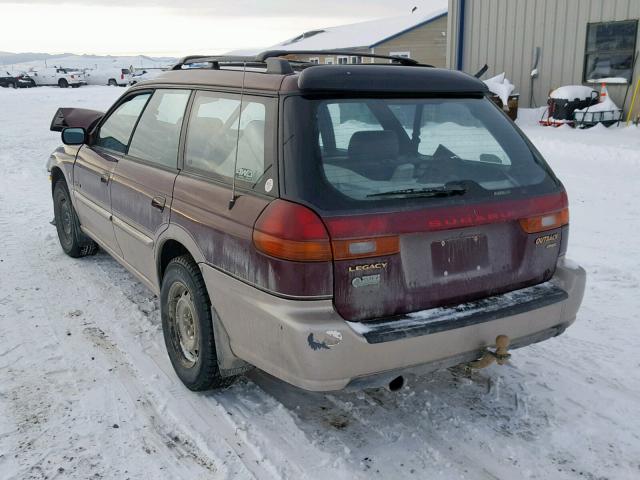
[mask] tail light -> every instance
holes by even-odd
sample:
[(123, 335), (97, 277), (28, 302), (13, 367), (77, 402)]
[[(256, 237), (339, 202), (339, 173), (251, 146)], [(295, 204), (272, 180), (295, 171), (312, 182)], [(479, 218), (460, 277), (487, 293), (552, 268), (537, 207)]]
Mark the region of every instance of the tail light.
[(70, 78), (73, 79), (76, 77), (74, 75), (70, 75)]
[(121, 73), (121, 77), (120, 77), (122, 81), (124, 79), (124, 75), (125, 74)]
[(255, 223), (253, 234), (253, 241), (256, 248), (267, 255), (287, 260), (313, 262), (332, 261), (331, 245), (328, 233), (322, 221), (315, 212), (301, 205), (282, 200), (274, 200), (265, 209)]
[(279, 199), (269, 204), (255, 223), (253, 234), (253, 241), (256, 248), (260, 251), (270, 256), (291, 261), (318, 262), (362, 258), (391, 255), (399, 252), (399, 238), (395, 236), (389, 236), (331, 241), (324, 223), (317, 214), (310, 209), (298, 204)]
[(563, 227), (569, 223), (569, 216), (568, 201), (566, 193), (564, 191), (561, 195), (561, 207), (553, 211), (541, 212), (540, 214), (520, 219), (519, 222), (523, 230), (527, 233), (538, 233)]

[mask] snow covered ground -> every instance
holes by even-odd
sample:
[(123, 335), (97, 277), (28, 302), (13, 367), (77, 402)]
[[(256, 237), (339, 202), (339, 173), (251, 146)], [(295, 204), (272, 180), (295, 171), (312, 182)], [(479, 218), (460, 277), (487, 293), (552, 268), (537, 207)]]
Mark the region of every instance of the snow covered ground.
[(631, 479), (640, 477), (640, 216), (637, 198), (640, 187), (640, 128), (594, 129), (587, 131), (535, 126), (536, 111), (522, 112), (524, 129), (566, 184), (571, 202), (570, 256), (588, 270), (588, 288), (578, 322), (561, 337), (515, 352), (510, 366), (489, 368), (469, 378), (455, 369), (415, 380), (397, 394), (383, 390), (325, 395), (301, 392), (257, 372), (223, 392), (196, 394), (187, 391), (174, 375), (163, 346), (157, 299), (106, 254), (75, 261), (61, 253), (52, 220), (50, 188), (43, 165), (60, 138), (47, 127), (57, 106), (108, 107), (124, 90), (102, 86), (76, 89), (41, 88), (24, 90), (0, 89), (0, 479), (80, 478), (147, 479), (210, 478), (302, 478)]

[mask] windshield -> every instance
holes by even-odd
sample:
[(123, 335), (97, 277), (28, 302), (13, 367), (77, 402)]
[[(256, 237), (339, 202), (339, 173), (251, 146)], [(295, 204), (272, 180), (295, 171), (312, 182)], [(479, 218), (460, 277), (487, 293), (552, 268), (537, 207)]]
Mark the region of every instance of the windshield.
[[(312, 122), (292, 122), (291, 127), (298, 143), (304, 137), (304, 148), (309, 156), (317, 160), (319, 178), (346, 201), (377, 202), (393, 199), (422, 197), (440, 198), (446, 195), (508, 195), (549, 181), (548, 167), (539, 159), (513, 126), (486, 98), (406, 99), (372, 98), (344, 99), (308, 99), (291, 97), (293, 107), (301, 111)], [(293, 158), (285, 157), (286, 167), (296, 169)]]

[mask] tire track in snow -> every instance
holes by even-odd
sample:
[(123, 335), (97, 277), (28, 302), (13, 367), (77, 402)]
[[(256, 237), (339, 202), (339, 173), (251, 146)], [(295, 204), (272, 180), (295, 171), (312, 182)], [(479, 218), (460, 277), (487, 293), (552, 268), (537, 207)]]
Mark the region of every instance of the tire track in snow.
[[(159, 381), (158, 376), (163, 376), (161, 381), (167, 388), (161, 392), (155, 391), (155, 395), (162, 395), (161, 412), (173, 416), (176, 423), (188, 425), (188, 431), (202, 439), (206, 439), (214, 433), (228, 445), (256, 478), (318, 478), (308, 467), (320, 468), (323, 475), (330, 472), (340, 478), (339, 471), (333, 468), (334, 459), (310, 445), (292, 420), (288, 412), (262, 392), (248, 385), (238, 384), (223, 392), (193, 393), (184, 388), (173, 371), (166, 353), (159, 326), (159, 319), (153, 323), (144, 310), (138, 309), (138, 305), (147, 303), (151, 294), (138, 288), (139, 284), (134, 279), (132, 295), (116, 286), (122, 277), (131, 276), (113, 260), (99, 261), (99, 269), (108, 277), (97, 280), (88, 272), (82, 272), (88, 282), (99, 283), (97, 289), (119, 307), (114, 314), (116, 319), (127, 316), (129, 321), (125, 324), (119, 321), (102, 325), (118, 343), (125, 346), (129, 364), (141, 372), (154, 372), (154, 383)], [(247, 401), (249, 391), (258, 396), (252, 407), (242, 412), (241, 405)], [(274, 429), (260, 428), (269, 424), (284, 428), (274, 435)], [(147, 335), (137, 327), (153, 327), (152, 332)], [(131, 344), (131, 336), (136, 336), (136, 345)], [(296, 451), (295, 461), (291, 456), (290, 451)]]

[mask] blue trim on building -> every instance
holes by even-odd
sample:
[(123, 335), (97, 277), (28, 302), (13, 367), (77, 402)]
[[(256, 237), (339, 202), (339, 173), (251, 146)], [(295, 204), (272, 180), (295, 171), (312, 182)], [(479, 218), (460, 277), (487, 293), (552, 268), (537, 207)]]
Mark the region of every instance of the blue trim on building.
[(457, 50), (457, 70), (463, 70), (463, 63), (464, 41), (465, 17), (465, 0), (459, 0), (459, 23), (458, 27)]
[(439, 15), (431, 18), (418, 24), (404, 30), (386, 38), (375, 43), (369, 46), (368, 48), (373, 48), (383, 43), (391, 40), (422, 26), (426, 25), (443, 17), (447, 16), (447, 12)]

